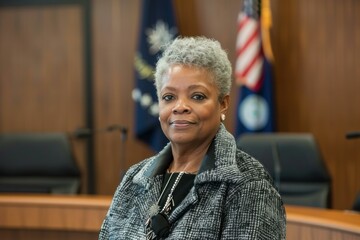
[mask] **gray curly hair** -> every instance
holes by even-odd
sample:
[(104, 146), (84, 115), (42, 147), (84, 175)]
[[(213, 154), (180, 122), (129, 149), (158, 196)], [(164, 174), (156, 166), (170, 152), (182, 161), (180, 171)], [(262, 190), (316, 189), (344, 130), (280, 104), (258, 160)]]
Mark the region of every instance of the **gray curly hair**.
[(163, 82), (163, 77), (171, 66), (176, 64), (199, 68), (207, 70), (211, 75), (215, 84), (219, 90), (219, 101), (226, 95), (230, 93), (231, 87), (231, 77), (232, 71), (231, 64), (225, 51), (217, 40), (211, 39), (204, 37), (178, 37), (166, 47), (156, 66), (155, 77), (155, 85), (158, 98), (160, 97), (160, 92)]

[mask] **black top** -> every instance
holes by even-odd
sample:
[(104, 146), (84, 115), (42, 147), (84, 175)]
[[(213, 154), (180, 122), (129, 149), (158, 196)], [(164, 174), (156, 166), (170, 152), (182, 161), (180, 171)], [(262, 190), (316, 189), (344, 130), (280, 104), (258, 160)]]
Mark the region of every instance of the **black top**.
[[(184, 173), (182, 176), (173, 193), (173, 204), (171, 204), (171, 211), (170, 209), (169, 214), (175, 207), (179, 205), (189, 192), (192, 187), (193, 187), (194, 181), (196, 174), (194, 174)], [(170, 173), (166, 173), (163, 181), (161, 193), (164, 190), (164, 193), (163, 193), (161, 198), (159, 202), (160, 209), (162, 209), (167, 199), (171, 189), (173, 186), (177, 177), (178, 177), (179, 173)], [(170, 176), (171, 178), (169, 182), (169, 180)], [(165, 191), (164, 189), (165, 187), (166, 185), (166, 187)]]

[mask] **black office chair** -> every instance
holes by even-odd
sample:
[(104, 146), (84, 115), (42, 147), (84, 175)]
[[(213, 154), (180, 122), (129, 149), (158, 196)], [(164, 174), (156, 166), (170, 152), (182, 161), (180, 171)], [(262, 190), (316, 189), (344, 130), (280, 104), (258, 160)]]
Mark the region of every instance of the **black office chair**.
[(297, 134), (283, 133), (262, 133), (250, 134), (241, 134), (237, 142), (239, 148), (251, 155), (261, 162), (273, 178), (281, 196), (285, 204), (329, 208), (331, 204), (330, 200), (331, 180), (327, 169), (325, 165), (320, 152), (314, 138), (311, 134), (301, 133)]
[(0, 134), (0, 192), (15, 193), (41, 193), (64, 194), (75, 194), (79, 192), (80, 184), (80, 173), (73, 157), (69, 141), (67, 135), (63, 133), (26, 133), (22, 134), (18, 133), (10, 134)]
[(358, 193), (353, 204), (352, 209), (354, 211), (360, 212), (360, 192), (358, 192)]

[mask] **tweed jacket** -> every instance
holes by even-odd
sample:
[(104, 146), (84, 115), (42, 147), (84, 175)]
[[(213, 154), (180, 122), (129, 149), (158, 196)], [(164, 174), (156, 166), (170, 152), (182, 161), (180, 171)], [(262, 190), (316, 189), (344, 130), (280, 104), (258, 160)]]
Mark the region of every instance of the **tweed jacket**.
[[(194, 185), (183, 201), (170, 213), (169, 220), (171, 226), (169, 235), (166, 239), (180, 240), (181, 239), (285, 239), (286, 220), (284, 207), (280, 195), (274, 187), (271, 178), (258, 161), (237, 148), (235, 139), (225, 128), (222, 123), (203, 161), (194, 181)], [(164, 174), (172, 159), (170, 143), (160, 153), (133, 166), (129, 169), (115, 193), (111, 205), (100, 230), (99, 239), (145, 239), (145, 223), (149, 217), (149, 209), (159, 199)]]

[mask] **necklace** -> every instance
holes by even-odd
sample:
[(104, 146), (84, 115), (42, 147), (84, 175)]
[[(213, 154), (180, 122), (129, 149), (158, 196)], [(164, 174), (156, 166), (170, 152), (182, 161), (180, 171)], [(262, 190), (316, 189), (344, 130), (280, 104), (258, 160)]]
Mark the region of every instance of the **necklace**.
[[(171, 189), (170, 188), (170, 193), (169, 193), (166, 201), (161, 211), (163, 213), (168, 214), (171, 208), (171, 205), (170, 205), (173, 200), (173, 193), (176, 187), (180, 181), (182, 177), (185, 172), (180, 172), (175, 181)], [(163, 193), (165, 191), (166, 187), (163, 189)], [(161, 198), (161, 196), (158, 201), (158, 205)]]
[(159, 203), (171, 180), (174, 174), (172, 172), (160, 195), (157, 202), (153, 205), (150, 208), (149, 213), (150, 217), (151, 217), (159, 213), (159, 212), (163, 212), (166, 210), (170, 210), (169, 209), (170, 204), (173, 199), (173, 193), (176, 187), (180, 181), (182, 177), (185, 172), (180, 172), (171, 188), (166, 201), (163, 207), (160, 211), (160, 208)]
[(171, 173), (171, 174), (161, 193), (159, 198), (157, 202), (150, 207), (149, 212), (149, 216), (151, 217), (159, 213), (160, 210), (159, 203), (162, 197), (170, 182), (172, 178), (174, 173)]
[[(177, 186), (185, 172), (180, 172), (171, 188), (166, 200), (165, 204), (161, 210), (159, 204), (162, 197), (166, 189), (169, 184), (174, 173), (171, 174), (156, 204), (153, 205), (150, 209), (150, 216), (146, 222), (145, 227), (146, 239), (149, 240), (154, 239), (158, 236), (166, 236), (170, 228), (170, 225), (167, 218), (170, 211), (171, 211), (172, 205), (174, 205), (173, 198), (173, 194)], [(155, 226), (159, 224), (159, 220), (161, 222), (161, 226)], [(153, 226), (153, 221), (156, 222)]]

